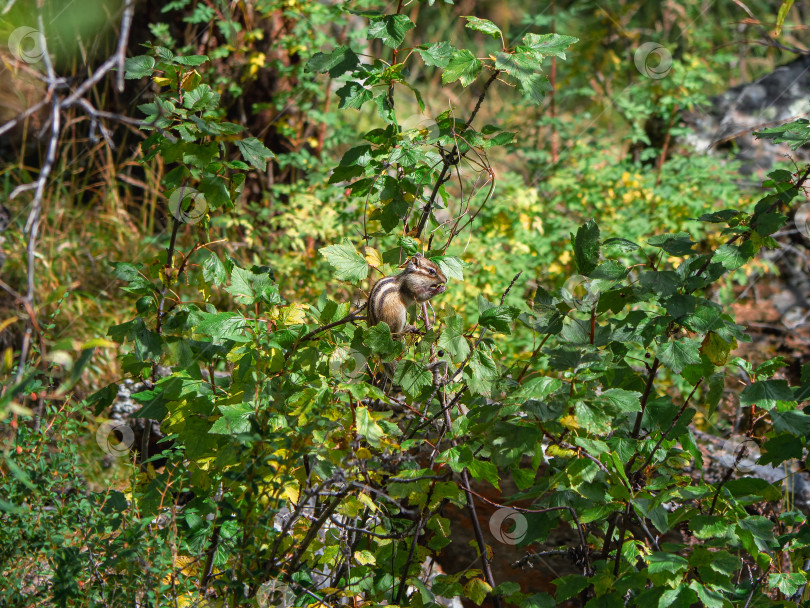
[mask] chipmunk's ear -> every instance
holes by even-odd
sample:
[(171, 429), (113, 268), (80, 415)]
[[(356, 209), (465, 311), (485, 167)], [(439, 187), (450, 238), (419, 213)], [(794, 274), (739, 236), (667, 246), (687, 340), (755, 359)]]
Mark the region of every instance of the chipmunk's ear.
[(416, 269), (421, 267), (422, 260), (424, 259), (420, 253), (416, 253), (408, 259), (405, 265), (405, 270), (412, 271)]

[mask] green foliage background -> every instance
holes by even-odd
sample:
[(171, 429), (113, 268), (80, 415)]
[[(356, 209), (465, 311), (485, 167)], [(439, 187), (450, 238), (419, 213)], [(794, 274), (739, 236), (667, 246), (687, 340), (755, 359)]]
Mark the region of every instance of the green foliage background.
[[(745, 47), (745, 63), (727, 47), (742, 16), (738, 3), (319, 3), (305, 1), (148, 3), (148, 21), (136, 17), (119, 93), (114, 71), (88, 89), (86, 105), (47, 106), (68, 98), (48, 70), (83, 80), (116, 51), (120, 21), (98, 34), (99, 14), (119, 15), (124, 7), (102, 2), (87, 4), (88, 19), (60, 20), (63, 3), (10, 6), (1, 25), (7, 39), (18, 26), (41, 24), (52, 61), (20, 65), (11, 47), (7, 77), (23, 91), (53, 95), (44, 106), (65, 112), (53, 142), (56, 154), (25, 129), (1, 164), (5, 194), (15, 212), (4, 246), (2, 327), (7, 333), (0, 376), (0, 590), (3, 605), (434, 605), (459, 596), (465, 603), (540, 606), (798, 605), (806, 601), (807, 518), (781, 483), (769, 483), (739, 466), (746, 454), (734, 454), (720, 480), (708, 476), (695, 434), (708, 430), (736, 447), (757, 443), (761, 463), (784, 467), (787, 473), (804, 471), (810, 417), (805, 411), (810, 371), (764, 351), (760, 361), (734, 357), (735, 347), (750, 339), (730, 308), (737, 282), (767, 265), (757, 255), (780, 244), (774, 238), (800, 201), (810, 167), (777, 168), (759, 188), (740, 188), (737, 165), (720, 155), (702, 156), (679, 145), (682, 112), (705, 112), (711, 94), (756, 76), (788, 57), (775, 47)], [(531, 524), (517, 546), (531, 555), (563, 555), (570, 571), (548, 586), (523, 587), (516, 580), (495, 580), (499, 545), (475, 529), (476, 561), (427, 577), (421, 566), (456, 542), (447, 510), (466, 510), (472, 521), (485, 504), (499, 508), (519, 500), (518, 515)], [(368, 328), (358, 308), (376, 278), (392, 273), (415, 252), (436, 260), (451, 280), (419, 324), (422, 334), (397, 340), (385, 325)], [(166, 439), (145, 453), (125, 444), (124, 459), (103, 456), (117, 449), (109, 432), (97, 446), (96, 432), (125, 378), (139, 381), (137, 418), (159, 421)], [(805, 7), (769, 2), (748, 3), (770, 34), (785, 44), (800, 44)], [(673, 55), (670, 71), (651, 79), (636, 67), (634, 53), (650, 38)], [(806, 121), (767, 130), (762, 136), (800, 146), (807, 142)], [(402, 391), (383, 390), (364, 367), (397, 361), (396, 383)], [(42, 205), (36, 255), (29, 248), (31, 210)], [(45, 175), (47, 186), (39, 203), (31, 188), (14, 189)], [(569, 546), (551, 545), (550, 532), (567, 529)], [(745, 387), (730, 388), (728, 380), (742, 370)], [(763, 31), (750, 23), (744, 34), (758, 41)]]

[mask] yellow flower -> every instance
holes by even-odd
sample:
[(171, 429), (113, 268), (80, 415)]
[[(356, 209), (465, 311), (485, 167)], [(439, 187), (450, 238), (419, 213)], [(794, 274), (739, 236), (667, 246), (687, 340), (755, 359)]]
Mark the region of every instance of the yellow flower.
[(251, 56), (249, 63), (249, 75), (253, 76), (257, 73), (259, 69), (265, 66), (266, 62), (266, 55), (263, 53), (256, 53)]

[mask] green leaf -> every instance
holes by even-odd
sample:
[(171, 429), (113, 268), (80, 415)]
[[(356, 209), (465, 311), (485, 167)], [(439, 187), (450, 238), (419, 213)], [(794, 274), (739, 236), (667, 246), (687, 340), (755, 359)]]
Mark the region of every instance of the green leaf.
[(592, 433), (601, 434), (608, 433), (611, 429), (611, 425), (613, 421), (613, 415), (609, 413), (599, 404), (580, 400), (575, 402), (574, 407), (574, 412), (576, 419), (580, 426)]
[(440, 268), (446, 277), (456, 280), (463, 281), (463, 269), (464, 263), (460, 258), (452, 256), (438, 256), (430, 258), (440, 266)]
[(576, 265), (579, 272), (586, 276), (596, 268), (599, 259), (600, 247), (599, 239), (600, 231), (595, 221), (590, 220), (578, 229), (576, 236), (572, 236), (573, 240)]
[(617, 388), (612, 388), (602, 393), (600, 397), (608, 401), (618, 412), (637, 412), (641, 411), (641, 402), (640, 404), (641, 393)]
[(360, 64), (358, 56), (347, 46), (339, 46), (329, 53), (316, 53), (306, 64), (305, 70), (319, 73), (328, 72), (331, 77), (336, 78), (355, 70)]
[(688, 566), (687, 560), (679, 555), (669, 553), (657, 552), (651, 554), (646, 558), (648, 565), (648, 571), (652, 574), (663, 572), (667, 572), (677, 576), (685, 572)]
[(520, 311), (516, 307), (505, 305), (500, 305), (483, 311), (479, 317), (479, 323), (484, 326), (494, 331), (509, 334), (511, 333), (511, 324), (517, 317)]
[(108, 331), (108, 335), (114, 340), (122, 344), (127, 340), (131, 342), (135, 356), (141, 361), (153, 361), (159, 359), (162, 354), (164, 341), (160, 335), (148, 328), (142, 318), (137, 317), (131, 321), (117, 325), (111, 326)]
[(729, 244), (724, 244), (717, 249), (714, 254), (713, 261), (720, 263), (728, 270), (734, 270), (745, 264), (751, 256), (747, 256), (742, 252), (740, 247)]
[(438, 347), (448, 352), (454, 361), (462, 361), (469, 353), (469, 346), (467, 340), (463, 335), (463, 319), (458, 315), (455, 314), (445, 319), (446, 327), (442, 332), (438, 341)]
[(617, 261), (613, 260), (608, 260), (598, 265), (591, 273), (590, 278), (608, 281), (617, 281), (622, 279), (628, 274), (628, 270), (624, 265)]
[(336, 271), (335, 278), (342, 281), (357, 282), (363, 280), (368, 276), (369, 267), (367, 262), (364, 257), (359, 254), (347, 239), (344, 239), (343, 243), (339, 245), (333, 245), (319, 249), (319, 251)]
[(402, 351), (402, 343), (392, 338), (390, 329), (385, 322), (382, 322), (368, 329), (365, 342), (374, 353), (379, 355), (385, 360), (389, 360), (399, 355)]
[(474, 478), (486, 480), (491, 483), (494, 487), (498, 488), (499, 479), (497, 467), (491, 462), (476, 458), (470, 446), (466, 445), (461, 445), (447, 449), (440, 457), (438, 461), (447, 463), (453, 471), (459, 473), (466, 468)]
[(143, 56), (139, 56), (127, 58), (124, 63), (125, 75), (125, 79), (138, 79), (152, 75), (153, 70), (156, 63), (154, 57), (144, 55)]
[(689, 338), (667, 342), (663, 347), (659, 347), (657, 354), (658, 357), (665, 366), (676, 373), (680, 373), (687, 365), (700, 363), (699, 349), (699, 345), (696, 340)]
[(223, 312), (215, 314), (207, 313), (202, 313), (203, 321), (194, 328), (194, 333), (209, 336), (217, 341), (231, 340), (238, 342), (250, 342), (250, 337), (245, 335), (248, 322), (246, 318), (237, 312)]
[(676, 256), (687, 256), (695, 253), (692, 248), (695, 244), (688, 233), (684, 232), (666, 234), (657, 235), (648, 239), (648, 244), (662, 249), (671, 255)]
[(547, 397), (559, 389), (562, 385), (562, 381), (556, 378), (544, 376), (535, 377), (525, 382), (519, 389), (507, 396), (507, 402), (518, 403), (523, 403), (531, 399), (539, 401), (545, 400)]
[(553, 608), (557, 605), (553, 597), (552, 597), (547, 593), (541, 592), (524, 599), (521, 604), (522, 608)]
[(379, 447), (381, 440), (385, 434), (383, 430), (372, 417), (372, 415), (366, 407), (362, 406), (355, 409), (355, 416), (358, 434), (363, 435), (371, 446)]
[(204, 195), (206, 203), (210, 209), (214, 210), (224, 206), (227, 207), (232, 207), (230, 194), (226, 180), (221, 177), (214, 175), (206, 174), (200, 182), (198, 186), (200, 192)]
[(336, 91), (341, 100), (339, 106), (341, 108), (346, 108), (359, 109), (368, 101), (372, 99), (373, 95), (371, 91), (358, 82), (352, 81), (347, 83), (342, 87)]
[(780, 412), (772, 411), (771, 414), (774, 430), (778, 433), (787, 432), (801, 437), (802, 436), (810, 435), (810, 416), (800, 411), (795, 411)]
[(467, 463), (467, 468), (473, 478), (486, 481), (492, 484), (495, 488), (499, 488), (499, 481), (498, 470), (495, 464), (491, 462), (474, 458)]
[(354, 147), (345, 152), (342, 157), (340, 162), (340, 166), (351, 166), (366, 167), (371, 163), (373, 159), (371, 146), (367, 144), (363, 144)]
[(763, 479), (748, 477), (741, 477), (743, 478), (729, 480), (725, 486), (731, 495), (739, 499), (748, 496), (752, 496), (759, 497), (767, 501), (778, 501), (781, 495), (780, 488)]
[(227, 280), (227, 272), (224, 265), (217, 255), (214, 253), (209, 252), (208, 257), (202, 265), (202, 271), (204, 280), (213, 285), (223, 285)]
[(764, 409), (773, 409), (780, 402), (788, 402), (793, 401), (793, 394), (786, 380), (764, 380), (766, 381), (756, 382), (744, 388), (740, 396), (740, 406), (755, 405)]
[(542, 56), (554, 55), (564, 60), (566, 59), (565, 50), (570, 46), (579, 40), (575, 37), (557, 34), (543, 34), (541, 35), (530, 33), (523, 37), (523, 44), (536, 53)]
[(497, 367), (490, 353), (482, 348), (480, 348), (473, 353), (467, 366), (464, 370), (463, 375), (469, 386), (471, 391), (475, 394), (488, 394), (491, 390), (494, 382), (498, 376), (498, 372)]
[(731, 219), (739, 215), (741, 211), (733, 209), (726, 209), (720, 211), (701, 215), (698, 219), (698, 221), (713, 223), (726, 223)]
[(422, 364), (412, 361), (407, 360), (398, 362), (394, 379), (395, 383), (401, 386), (404, 391), (409, 395), (413, 396), (418, 394), (424, 388), (431, 385), (432, 379), (432, 374)]
[[(737, 521), (737, 529), (743, 538), (742, 532), (749, 532), (756, 548), (762, 552), (766, 552), (778, 546), (773, 530), (775, 523), (771, 521), (766, 517), (754, 515), (750, 515)], [(746, 550), (753, 551), (755, 547), (747, 546)]]
[(266, 161), (276, 157), (265, 145), (255, 137), (250, 137), (241, 140), (237, 140), (236, 144), (240, 151), (244, 160), (258, 170), (264, 172), (266, 171), (267, 167)]
[(602, 243), (603, 250), (608, 249), (623, 253), (627, 253), (639, 249), (639, 245), (626, 239), (613, 237), (606, 240)]
[(444, 68), (448, 65), (450, 59), (455, 49), (448, 41), (442, 41), (429, 45), (422, 45), (416, 49), (426, 65)]
[(254, 267), (249, 270), (234, 266), (231, 273), (231, 285), (224, 289), (233, 295), (236, 302), (243, 305), (250, 305), (260, 302), (271, 305), (280, 304), (281, 300), (277, 287), (272, 279), (272, 271), (264, 267)]
[(232, 405), (228, 405), (218, 406), (222, 416), (214, 422), (210, 429), (209, 433), (213, 434), (232, 435), (238, 433), (248, 433), (251, 429), (251, 422), (254, 412), (254, 408), (253, 404), (248, 402)]
[(387, 46), (393, 48), (397, 48), (403, 41), (406, 33), (416, 25), (405, 15), (399, 14), (385, 16), (381, 18), (373, 18), (369, 26), (368, 33), (369, 37), (379, 39)]
[(778, 589), (786, 596), (791, 596), (797, 592), (797, 590), (807, 582), (806, 576), (802, 573), (773, 573), (769, 574), (769, 587)]
[(519, 53), (513, 54), (501, 52), (496, 54), (495, 68), (506, 72), (510, 76), (516, 79), (521, 83), (530, 79), (534, 76), (541, 70), (540, 62), (532, 55), (528, 53)]
[(88, 406), (93, 406), (93, 411), (96, 416), (100, 415), (104, 409), (113, 403), (118, 393), (118, 387), (117, 383), (113, 382), (86, 398), (84, 403)]
[(463, 87), (466, 87), (474, 81), (482, 68), (482, 63), (468, 49), (462, 49), (454, 52), (442, 74), (442, 82), (445, 84), (460, 80)]
[(467, 21), (466, 27), (469, 29), (482, 32), (489, 35), (494, 38), (498, 38), (502, 37), (502, 31), (494, 23), (486, 19), (482, 19), (474, 16), (463, 16)]
[[(191, 91), (187, 91), (183, 98), (183, 106), (188, 109), (194, 111), (199, 111), (207, 109), (213, 110), (217, 107), (220, 101), (220, 95), (213, 90), (208, 84), (201, 84)], [(241, 131), (243, 127), (236, 125), (236, 132)]]
[(759, 378), (771, 376), (778, 370), (789, 365), (788, 361), (783, 356), (777, 356), (766, 361), (757, 366), (754, 373)]
[(695, 515), (688, 523), (690, 528), (698, 539), (705, 540), (715, 538), (721, 539), (726, 537), (729, 531), (729, 522), (719, 516)]
[(187, 67), (195, 67), (201, 65), (210, 59), (205, 55), (189, 55), (187, 56), (175, 56), (173, 59), (174, 63)]
[(661, 595), (657, 604), (658, 608), (691, 608), (695, 603), (697, 599), (697, 594), (685, 584), (680, 584), (676, 589), (668, 589)]
[(588, 579), (581, 575), (572, 574), (555, 579), (551, 582), (557, 587), (556, 599), (558, 603), (571, 598), (578, 594), (589, 585)]

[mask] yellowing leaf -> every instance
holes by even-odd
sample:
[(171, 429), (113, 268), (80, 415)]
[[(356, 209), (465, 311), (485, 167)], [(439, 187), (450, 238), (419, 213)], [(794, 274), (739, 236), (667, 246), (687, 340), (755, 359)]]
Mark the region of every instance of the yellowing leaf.
[(181, 81), (181, 88), (186, 91), (190, 91), (196, 88), (200, 83), (202, 79), (200, 75), (196, 70), (192, 70), (192, 71), (185, 73)]
[(10, 318), (4, 320), (4, 321), (0, 322), (0, 332), (4, 331), (5, 329), (20, 319), (17, 317), (10, 317)]
[[(372, 512), (377, 512), (378, 509), (372, 498), (368, 495), (364, 493), (357, 495), (358, 500), (368, 507)], [(360, 449), (365, 449), (364, 447)]]
[(373, 267), (380, 268), (383, 264), (380, 252), (376, 249), (371, 247), (365, 247), (365, 258), (368, 264)]
[(270, 350), (271, 354), (271, 358), (270, 363), (268, 369), (269, 372), (274, 373), (279, 372), (283, 368), (284, 364), (284, 357), (283, 353), (280, 349), (272, 348)]
[(297, 504), (299, 499), (299, 490), (297, 486), (293, 485), (286, 485), (284, 488), (283, 495), (291, 502)]
[(278, 318), (281, 323), (288, 325), (304, 324), (306, 320), (305, 310), (309, 308), (307, 304), (292, 304), (282, 308), (279, 312)]
[(576, 456), (576, 451), (572, 450), (563, 449), (555, 445), (550, 445), (546, 450), (546, 455), (559, 457), (566, 458), (571, 458)]
[(736, 339), (732, 338), (731, 342), (726, 341), (713, 331), (709, 331), (706, 335), (700, 347), (700, 352), (705, 355), (714, 365), (721, 366), (726, 364), (730, 351), (737, 347)]
[(376, 565), (376, 559), (374, 554), (367, 550), (355, 551), (354, 556), (355, 560), (361, 565)]
[[(80, 346), (80, 350), (99, 347), (100, 348), (114, 348), (118, 346), (116, 343), (106, 340), (102, 338), (96, 338), (88, 341), (84, 343)], [(4, 328), (0, 325), (0, 332)]]
[(260, 69), (266, 65), (266, 55), (263, 53), (257, 53), (252, 55), (249, 61), (249, 75), (253, 76), (258, 73), (259, 69)]
[(339, 508), (339, 513), (352, 517), (358, 517), (363, 511), (363, 503), (354, 497), (346, 497), (341, 504)]
[(480, 606), (488, 594), (492, 591), (492, 587), (484, 580), (479, 578), (474, 578), (467, 582), (464, 588), (464, 595), (475, 603)]
[(580, 428), (578, 423), (575, 417), (570, 415), (567, 415), (560, 419), (560, 423), (567, 428), (573, 430)]

